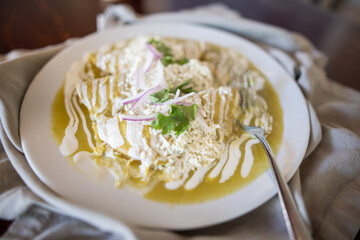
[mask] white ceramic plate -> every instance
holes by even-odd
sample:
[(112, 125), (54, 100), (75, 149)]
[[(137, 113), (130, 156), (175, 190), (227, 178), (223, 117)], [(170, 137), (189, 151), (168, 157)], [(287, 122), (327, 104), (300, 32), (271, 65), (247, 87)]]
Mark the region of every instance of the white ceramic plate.
[(51, 133), (51, 124), (50, 120), (51, 106), (55, 95), (62, 83), (65, 74), (69, 69), (72, 63), (82, 58), (85, 52), (95, 50), (105, 44), (109, 44), (122, 39), (134, 37), (140, 34), (156, 34), (165, 36), (207, 41), (239, 51), (264, 73), (278, 93), (284, 113), (284, 131), (283, 142), (278, 154), (277, 160), (287, 180), (295, 173), (303, 158), (307, 147), (309, 136), (309, 122), (308, 113), (304, 97), (296, 84), (282, 68), (267, 54), (255, 45), (237, 36), (221, 31), (192, 25), (176, 24), (158, 24), (156, 25), (137, 25), (111, 29), (103, 32), (90, 35), (58, 54), (47, 63), (34, 79), (28, 90), (24, 99), (21, 111), (20, 130), (22, 145), (29, 164), (38, 177), (49, 187), (65, 200), (90, 211), (99, 214), (121, 221), (149, 227), (173, 229), (191, 229), (223, 222), (240, 216), (256, 208), (275, 195), (276, 190), (272, 183), (269, 171), (263, 174), (249, 185), (232, 194), (219, 199), (197, 204), (183, 205), (171, 205), (148, 200), (125, 189), (114, 189), (112, 182), (102, 182), (90, 181), (71, 166), (66, 158), (61, 155)]

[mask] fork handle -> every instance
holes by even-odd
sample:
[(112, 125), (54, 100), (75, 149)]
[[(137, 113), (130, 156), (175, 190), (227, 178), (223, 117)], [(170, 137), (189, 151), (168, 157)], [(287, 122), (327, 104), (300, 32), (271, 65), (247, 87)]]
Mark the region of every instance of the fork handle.
[(311, 235), (301, 216), (293, 197), (288, 186), (286, 181), (284, 179), (274, 158), (271, 148), (263, 135), (255, 134), (260, 141), (265, 151), (270, 163), (271, 168), (276, 180), (276, 184), (278, 189), (278, 194), (287, 229), (290, 237), (290, 239), (296, 239), (296, 240), (300, 239), (307, 240), (312, 239)]

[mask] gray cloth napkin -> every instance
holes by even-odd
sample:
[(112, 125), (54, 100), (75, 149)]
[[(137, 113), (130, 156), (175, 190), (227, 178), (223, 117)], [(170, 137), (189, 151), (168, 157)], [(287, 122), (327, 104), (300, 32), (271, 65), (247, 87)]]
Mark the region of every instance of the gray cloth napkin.
[[(359, 175), (360, 163), (360, 128), (358, 124), (360, 119), (360, 94), (356, 91), (328, 80), (324, 72), (324, 57), (303, 37), (275, 27), (243, 19), (235, 12), (222, 5), (212, 5), (185, 12), (158, 14), (138, 19), (132, 10), (122, 5), (109, 8), (97, 18), (99, 30), (112, 26), (126, 23), (146, 21), (187, 21), (219, 27), (238, 33), (247, 38), (254, 40), (278, 61), (290, 75), (297, 79), (309, 103), (309, 110), (312, 129), (307, 155), (300, 167), (300, 171), (291, 180), (290, 185), (299, 204), (299, 208), (306, 218), (306, 208), (315, 239), (353, 239), (360, 225), (360, 179)], [(193, 231), (176, 232), (128, 226), (97, 216), (92, 216), (85, 210), (70, 204), (60, 198), (40, 182), (27, 163), (22, 151), (18, 130), (19, 111), (23, 97), (34, 76), (49, 59), (62, 49), (61, 45), (32, 52), (19, 57), (17, 53), (10, 53), (11, 58), (20, 57), (14, 60), (8, 60), (0, 64), (0, 140), (0, 219), (16, 219), (2, 238), (7, 239), (186, 239), (288, 239), (277, 196), (257, 209), (239, 218), (223, 224)]]

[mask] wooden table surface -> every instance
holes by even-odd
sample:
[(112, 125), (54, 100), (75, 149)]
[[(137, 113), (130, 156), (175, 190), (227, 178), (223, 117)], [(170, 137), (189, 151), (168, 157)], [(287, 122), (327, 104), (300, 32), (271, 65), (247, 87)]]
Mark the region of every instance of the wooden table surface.
[[(255, 20), (279, 26), (302, 34), (310, 40), (316, 47), (327, 55), (329, 59), (326, 71), (330, 78), (343, 84), (360, 90), (360, 24), (353, 22), (312, 6), (303, 4), (299, 1), (291, 0), (225, 0), (221, 1), (230, 7), (239, 11), (244, 17)], [(5, 53), (11, 50), (21, 48), (33, 49), (42, 47), (52, 44), (60, 43), (69, 38), (76, 37), (81, 37), (96, 31), (96, 15), (103, 11), (108, 3), (99, 0), (0, 0), (0, 53)], [(171, 1), (170, 10), (178, 10), (184, 8), (188, 8), (216, 1), (202, 0), (183, 0), (179, 1)], [(144, 5), (144, 0), (122, 1), (128, 2), (140, 13), (144, 14), (148, 13)], [(10, 222), (0, 220), (0, 234), (5, 231)]]

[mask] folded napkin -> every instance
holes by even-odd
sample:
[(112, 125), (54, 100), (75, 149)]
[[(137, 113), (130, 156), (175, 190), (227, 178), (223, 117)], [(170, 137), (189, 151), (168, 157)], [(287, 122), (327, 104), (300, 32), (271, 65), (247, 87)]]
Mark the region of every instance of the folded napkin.
[[(301, 165), (300, 169), (289, 183), (303, 215), (312, 228), (314, 239), (353, 239), (360, 225), (360, 137), (360, 128), (358, 124), (360, 120), (360, 93), (327, 79), (324, 70), (325, 58), (304, 37), (279, 28), (241, 18), (239, 14), (222, 5), (210, 5), (191, 10), (172, 13), (164, 13), (137, 18), (135, 12), (123, 5), (116, 5), (105, 10), (104, 14), (99, 15), (97, 21), (99, 30), (117, 25), (146, 22), (167, 21), (191, 22), (226, 29), (254, 41), (271, 54), (298, 83), (308, 101), (311, 124), (311, 136), (306, 158)], [(48, 60), (63, 48), (65, 44), (25, 53), (13, 52), (1, 58), (6, 60), (0, 64), (0, 202), (0, 219), (15, 220), (3, 237), (5, 239), (58, 239), (62, 238), (79, 239), (242, 239), (287, 239), (287, 233), (277, 196), (273, 198), (259, 208), (237, 219), (215, 226), (196, 230), (179, 232), (130, 226), (103, 216), (99, 216), (77, 206), (74, 206), (58, 196), (43, 184), (32, 171), (23, 154), (19, 134), (19, 113), (22, 99), (34, 76)]]

